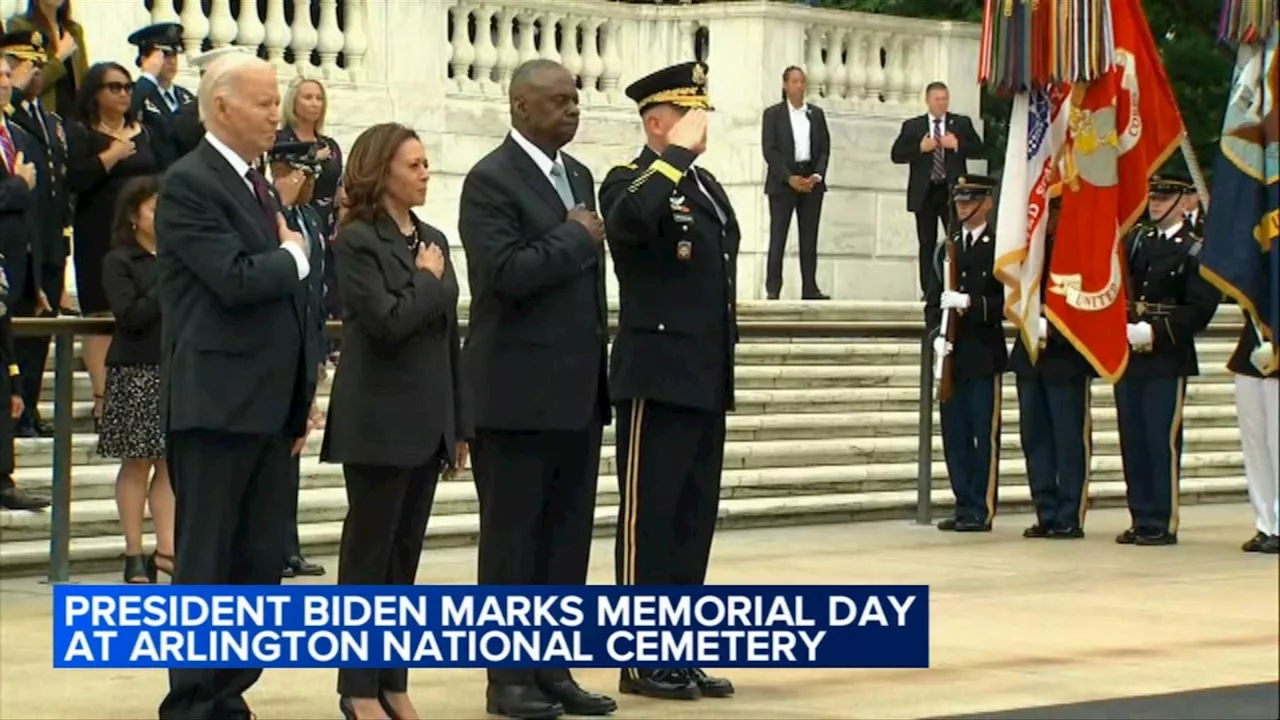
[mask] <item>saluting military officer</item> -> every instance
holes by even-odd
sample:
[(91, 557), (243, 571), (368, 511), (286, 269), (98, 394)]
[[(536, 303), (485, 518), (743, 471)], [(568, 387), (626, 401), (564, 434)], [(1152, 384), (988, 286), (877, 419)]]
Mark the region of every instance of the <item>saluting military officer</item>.
[(958, 178), (953, 197), (961, 228), (947, 240), (956, 244), (956, 285), (952, 287), (945, 271), (942, 282), (933, 283), (926, 299), (926, 313), (930, 327), (938, 327), (941, 313), (954, 311), (951, 321), (956, 323), (953, 344), (940, 335), (934, 342), (935, 355), (952, 355), (953, 395), (941, 405), (940, 412), (944, 456), (956, 504), (954, 515), (939, 522), (939, 530), (965, 532), (989, 531), (996, 512), (1002, 400), (1002, 374), (1008, 365), (1008, 352), (1002, 328), (1004, 288), (994, 273), (995, 247), (993, 229), (987, 224), (996, 182), (990, 177), (970, 175)]
[[(610, 392), (617, 405), (617, 461), (621, 499), (615, 554), (616, 581), (622, 585), (701, 585), (704, 581), (717, 517), (724, 451), (726, 412), (733, 408), (734, 348), (737, 338), (734, 280), (741, 229), (722, 185), (695, 161), (707, 145), (707, 67), (698, 61), (662, 69), (631, 84), (625, 93), (638, 104), (647, 144), (632, 163), (611, 169), (600, 186), (599, 197), (620, 294), (619, 332), (611, 354)], [(735, 692), (732, 683), (695, 669), (672, 668), (656, 670), (622, 669), (619, 691), (659, 698), (725, 697)]]
[[(1037, 522), (1023, 531), (1024, 538), (1082, 539), (1087, 506), (1092, 442), (1090, 383), (1096, 372), (1085, 357), (1041, 315), (1039, 319), (1039, 349), (1034, 361), (1021, 333), (1015, 341), (1010, 359), (1010, 368), (1017, 376), (1020, 436), (1028, 474), (1028, 483), (1037, 517)], [(1055, 243), (1057, 219), (1061, 203), (1060, 186), (1053, 186), (1046, 222), (1045, 252), (1040, 293), (1042, 304), (1049, 282), (1050, 261)]]
[(179, 58), (184, 49), (183, 27), (176, 23), (159, 23), (142, 28), (129, 36), (128, 42), (139, 47), (136, 62), (141, 71), (131, 100), (131, 111), (140, 118), (151, 134), (153, 148), (161, 171), (183, 156), (174, 127), (174, 118), (183, 107), (195, 103), (196, 96), (185, 88), (173, 84), (179, 69)]
[(1116, 537), (1117, 543), (1149, 546), (1170, 545), (1177, 543), (1180, 464), (1183, 437), (1182, 418), (1187, 378), (1199, 374), (1194, 337), (1211, 321), (1221, 295), (1200, 275), (1198, 257), (1202, 242), (1186, 223), (1182, 208), (1184, 196), (1195, 191), (1189, 177), (1166, 173), (1150, 178), (1148, 204), (1151, 224), (1140, 225), (1124, 239), (1129, 272), (1127, 291), (1130, 302), (1127, 336), (1131, 351), (1128, 367), (1114, 389), (1128, 508), (1131, 515), (1131, 526)]

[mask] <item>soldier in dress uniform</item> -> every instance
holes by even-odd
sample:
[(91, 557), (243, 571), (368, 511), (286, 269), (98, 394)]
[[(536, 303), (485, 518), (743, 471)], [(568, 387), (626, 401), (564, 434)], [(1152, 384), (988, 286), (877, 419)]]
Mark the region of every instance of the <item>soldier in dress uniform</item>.
[(1117, 543), (1150, 546), (1177, 544), (1183, 408), (1187, 378), (1199, 374), (1194, 336), (1211, 321), (1221, 295), (1200, 275), (1198, 258), (1202, 240), (1192, 232), (1181, 209), (1185, 194), (1194, 193), (1192, 181), (1184, 175), (1164, 173), (1150, 179), (1148, 210), (1153, 222), (1139, 226), (1125, 238), (1124, 249), (1128, 267), (1127, 295), (1130, 301), (1127, 337), (1131, 350), (1128, 367), (1114, 388), (1128, 508), (1131, 514), (1131, 526), (1116, 537)]
[[(172, 118), (172, 130), (178, 157), (184, 156), (196, 147), (203, 138), (205, 131), (199, 112), (199, 100), (182, 105)], [(205, 69), (222, 56), (234, 53), (252, 53), (248, 48), (241, 46), (228, 46), (208, 51), (191, 59), (191, 64), (203, 76)]]
[(175, 116), (185, 105), (196, 105), (195, 95), (183, 87), (173, 84), (179, 69), (179, 57), (184, 50), (183, 27), (176, 23), (159, 23), (142, 28), (129, 36), (128, 42), (139, 47), (136, 62), (141, 71), (132, 96), (131, 110), (149, 129), (156, 158), (162, 172), (183, 155), (174, 127)]
[[(706, 89), (707, 67), (698, 61), (662, 69), (633, 83), (625, 92), (638, 106), (648, 143), (631, 163), (610, 169), (598, 192), (620, 294), (619, 330), (611, 356), (610, 387), (616, 406), (620, 506), (615, 553), (616, 581), (622, 585), (703, 585), (717, 517), (724, 451), (726, 412), (733, 408), (734, 348), (737, 340), (735, 280), (741, 229), (725, 191), (712, 174), (694, 162), (706, 148), (707, 112), (712, 110)], [(688, 667), (653, 670), (622, 669), (620, 692), (672, 699), (731, 696), (732, 683)]]
[[(307, 336), (316, 341), (307, 351), (309, 361), (318, 365), (321, 379), (325, 374), (325, 360), (327, 344), (324, 334), (325, 318), (323, 283), (324, 273), (324, 222), (310, 201), (316, 178), (324, 164), (315, 154), (322, 145), (308, 142), (278, 141), (265, 158), (272, 182), (287, 224), (302, 235), (310, 244), (312, 267), (307, 279), (309, 291), (307, 321), (313, 324), (314, 332)], [(299, 576), (323, 576), (326, 568), (305, 559), (301, 552), (297, 522), (297, 505), (300, 486), (300, 454), (293, 457), (291, 469), (293, 484), (289, 517), (291, 533), (282, 576), (288, 578)], [(318, 425), (319, 417), (313, 402), (311, 429)]]
[[(1029, 486), (1037, 517), (1036, 523), (1023, 531), (1024, 538), (1082, 539), (1086, 511), (1091, 457), (1091, 380), (1097, 373), (1080, 352), (1041, 315), (1039, 319), (1039, 349), (1034, 362), (1020, 333), (1015, 341), (1009, 364), (1017, 379), (1021, 444), (1025, 455)], [(1061, 201), (1060, 186), (1053, 186), (1046, 222), (1045, 252), (1040, 289), (1041, 303), (1049, 283), (1049, 268), (1055, 241), (1057, 219)]]
[(956, 244), (956, 286), (948, 289), (950, 272), (945, 272), (942, 281), (933, 284), (926, 298), (926, 318), (930, 327), (938, 327), (942, 312), (954, 311), (951, 322), (956, 322), (953, 344), (940, 334), (933, 343), (937, 356), (952, 355), (953, 396), (940, 407), (944, 456), (956, 504), (954, 514), (938, 523), (939, 530), (965, 532), (989, 531), (996, 513), (1002, 401), (1002, 375), (1009, 361), (1002, 325), (1005, 289), (994, 273), (995, 250), (994, 233), (988, 222), (996, 181), (986, 176), (969, 175), (959, 177), (953, 195), (960, 229), (947, 240)]
[(1235, 376), (1235, 397), (1248, 492), (1255, 514), (1256, 534), (1242, 545), (1242, 551), (1280, 554), (1280, 360), (1274, 343), (1266, 338), (1252, 316), (1246, 312), (1244, 325), (1235, 351), (1226, 365)]

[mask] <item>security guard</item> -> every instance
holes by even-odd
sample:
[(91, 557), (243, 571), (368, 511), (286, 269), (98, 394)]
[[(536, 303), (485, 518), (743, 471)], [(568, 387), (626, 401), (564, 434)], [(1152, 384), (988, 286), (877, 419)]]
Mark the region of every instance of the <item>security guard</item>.
[(1195, 191), (1190, 179), (1184, 175), (1166, 173), (1150, 178), (1148, 205), (1152, 222), (1129, 233), (1124, 242), (1129, 274), (1127, 292), (1130, 302), (1127, 338), (1132, 350), (1127, 369), (1114, 388), (1127, 499), (1132, 525), (1116, 537), (1117, 543), (1150, 546), (1177, 544), (1179, 482), (1183, 427), (1182, 420), (1187, 378), (1199, 373), (1194, 337), (1211, 321), (1221, 295), (1200, 275), (1198, 257), (1202, 242), (1186, 223), (1182, 208), (1184, 196)]
[[(620, 326), (611, 357), (610, 390), (617, 407), (617, 461), (621, 497), (615, 554), (616, 581), (622, 585), (703, 585), (718, 511), (727, 411), (733, 409), (734, 349), (737, 340), (735, 282), (740, 226), (724, 189), (711, 173), (694, 163), (707, 142), (707, 66), (697, 61), (662, 69), (633, 83), (625, 92), (638, 106), (648, 144), (632, 163), (610, 169), (598, 192), (620, 293)], [(672, 699), (730, 696), (735, 690), (728, 680), (710, 677), (698, 669), (672, 668), (656, 670), (623, 669), (620, 692)]]
[(131, 101), (131, 110), (151, 132), (153, 150), (162, 171), (182, 156), (174, 126), (175, 115), (185, 106), (196, 103), (195, 95), (183, 87), (172, 84), (179, 70), (179, 56), (184, 51), (183, 27), (176, 23), (159, 23), (142, 28), (129, 36), (128, 42), (139, 47), (136, 63), (141, 70)]
[[(310, 289), (306, 319), (315, 326), (315, 345), (307, 349), (307, 360), (320, 366), (319, 376), (323, 376), (327, 345), (324, 335), (325, 317), (323, 283), (324, 271), (323, 222), (317, 210), (310, 202), (316, 179), (324, 163), (315, 154), (322, 145), (308, 142), (278, 141), (265, 158), (276, 194), (286, 221), (290, 227), (303, 235), (309, 242), (312, 261), (315, 265), (307, 280)], [(300, 454), (292, 459), (291, 473), (294, 484), (290, 494), (292, 504), (289, 520), (291, 524), (291, 536), (282, 577), (323, 576), (326, 568), (303, 558), (301, 552), (297, 523), (297, 505), (300, 486)], [(318, 425), (318, 414), (313, 403), (311, 429)]]
[(936, 356), (952, 355), (953, 395), (940, 408), (942, 438), (946, 465), (956, 503), (954, 515), (938, 523), (939, 530), (977, 533), (990, 530), (996, 512), (1002, 399), (1002, 376), (1009, 360), (1002, 327), (1005, 288), (994, 273), (995, 248), (994, 233), (988, 224), (995, 181), (988, 177), (971, 175), (958, 178), (953, 197), (961, 229), (947, 239), (956, 245), (956, 287), (950, 287), (950, 277), (933, 284), (925, 303), (930, 327), (938, 327), (941, 313), (954, 312), (949, 322), (956, 322), (953, 344), (941, 335), (933, 342)]
[[(1021, 444), (1025, 456), (1030, 490), (1038, 520), (1022, 534), (1028, 538), (1074, 539), (1083, 537), (1091, 459), (1091, 380), (1096, 374), (1092, 364), (1042, 316), (1038, 319), (1039, 343), (1037, 355), (1033, 360), (1021, 333), (1015, 341), (1010, 359), (1010, 369), (1016, 374)], [(1061, 203), (1060, 186), (1053, 186), (1046, 222), (1045, 248), (1040, 297), (1042, 305), (1049, 282), (1050, 261), (1055, 243), (1057, 218)]]

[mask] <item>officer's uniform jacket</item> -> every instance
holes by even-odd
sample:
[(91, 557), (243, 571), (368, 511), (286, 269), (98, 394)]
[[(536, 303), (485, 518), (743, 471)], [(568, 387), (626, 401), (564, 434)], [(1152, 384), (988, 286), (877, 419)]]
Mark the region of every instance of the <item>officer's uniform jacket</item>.
[(632, 164), (612, 168), (599, 190), (610, 252), (620, 289), (619, 331), (612, 351), (610, 374), (611, 396), (616, 400), (645, 399), (711, 411), (732, 410), (734, 389), (733, 360), (737, 337), (735, 288), (736, 264), (741, 234), (739, 224), (722, 186), (708, 171), (693, 165), (695, 153), (672, 145), (659, 156), (647, 147)]
[[(951, 237), (956, 244), (956, 268), (957, 286), (950, 289), (970, 296), (970, 305), (965, 311), (954, 311), (952, 322), (956, 322), (952, 358), (952, 372), (955, 379), (992, 376), (1004, 373), (1008, 364), (1008, 351), (1002, 326), (1004, 299), (1004, 286), (994, 274), (995, 246), (993, 229), (989, 223), (980, 233), (968, 249), (964, 245), (965, 229)], [(926, 301), (926, 312), (931, 327), (936, 327), (941, 317), (940, 299), (945, 282), (933, 283)]]
[(1257, 332), (1252, 322), (1246, 314), (1236, 349), (1228, 360), (1227, 367), (1230, 372), (1241, 375), (1257, 378), (1275, 378), (1280, 377), (1280, 363), (1276, 363), (1265, 376), (1251, 361), (1251, 354), (1260, 344)]
[(152, 78), (144, 74), (139, 77), (132, 97), (132, 110), (151, 132), (152, 144), (159, 166), (163, 170), (185, 154), (188, 149), (185, 143), (180, 142), (175, 126), (175, 119), (179, 111), (196, 102), (195, 96), (185, 88), (175, 85), (170, 88), (178, 104), (178, 109), (172, 109), (164, 98), (158, 85)]
[(1153, 338), (1150, 350), (1131, 349), (1126, 377), (1190, 377), (1198, 374), (1198, 362), (1194, 336), (1206, 327), (1215, 313), (1221, 294), (1200, 275), (1198, 257), (1202, 244), (1185, 223), (1170, 237), (1166, 237), (1153, 225), (1142, 225), (1126, 236), (1124, 247), (1129, 276), (1129, 323), (1147, 322), (1151, 325)]
[[(1021, 379), (1039, 378), (1049, 382), (1063, 382), (1081, 377), (1096, 377), (1096, 370), (1065, 336), (1061, 335), (1051, 323), (1047, 323), (1047, 335), (1041, 339), (1041, 346), (1034, 365), (1025, 346), (1021, 332), (1017, 335), (1009, 360), (1009, 368)], [(1046, 292), (1050, 282), (1050, 262), (1054, 245), (1054, 236), (1047, 236), (1040, 288), (1040, 301), (1043, 308)], [(1030, 322), (1039, 322), (1034, 317)]]
[[(67, 168), (67, 143), (62, 119), (57, 114), (42, 108), (39, 117), (32, 113), (24, 103), (18, 101), (9, 120), (11, 125), (18, 125), (30, 140), (26, 145), (26, 160), (33, 163), (37, 178), (34, 216), (39, 230), (35, 232), (31, 248), (32, 257), (49, 266), (60, 266), (70, 254), (71, 203), (65, 180)], [(42, 277), (38, 270), (31, 274), (38, 284)], [(56, 302), (57, 298), (50, 297), (50, 303)]]

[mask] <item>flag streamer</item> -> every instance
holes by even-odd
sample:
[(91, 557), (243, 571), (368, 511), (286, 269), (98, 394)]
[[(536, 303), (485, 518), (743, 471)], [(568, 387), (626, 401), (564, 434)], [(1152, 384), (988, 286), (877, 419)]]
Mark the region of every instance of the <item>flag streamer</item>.
[[(1112, 0), (985, 0), (979, 67), (979, 84), (1002, 91), (1019, 92), (1096, 79), (1112, 67), (1115, 57), (1112, 23)], [(1261, 0), (1274, 5), (1275, 0)], [(1138, 0), (1118, 0), (1122, 2), (1134, 2)]]
[(1273, 29), (1277, 20), (1277, 0), (1224, 0), (1219, 23), (1219, 41), (1231, 44), (1256, 45), (1265, 43)]

